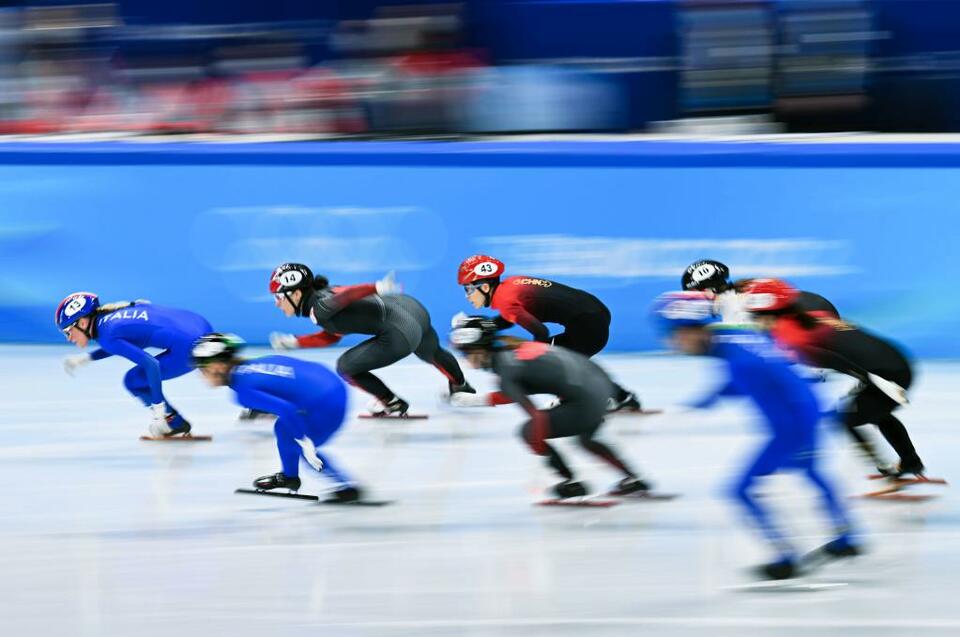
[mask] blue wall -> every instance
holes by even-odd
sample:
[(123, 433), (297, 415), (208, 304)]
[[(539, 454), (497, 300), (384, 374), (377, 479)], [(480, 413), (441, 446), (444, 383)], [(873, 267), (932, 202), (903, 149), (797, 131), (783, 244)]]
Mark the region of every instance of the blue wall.
[(454, 144), (136, 145), (0, 145), (0, 339), (11, 342), (59, 342), (51, 317), (59, 298), (78, 289), (97, 291), (105, 301), (140, 297), (201, 312), (219, 329), (236, 331), (253, 342), (263, 342), (269, 330), (310, 331), (308, 321), (282, 319), (265, 289), (270, 269), (283, 260), (302, 260), (339, 283), (368, 281), (395, 267), (408, 290), (425, 302), (442, 332), (454, 312), (469, 309), (454, 279), (457, 263), (472, 252), (488, 251), (504, 259), (511, 273), (550, 276), (597, 293), (614, 311), (612, 350), (656, 348), (645, 310), (653, 295), (676, 287), (682, 267), (698, 257), (717, 257), (731, 265), (735, 276), (780, 275), (831, 298), (845, 315), (904, 342), (917, 356), (958, 356), (960, 344), (952, 335), (960, 312), (960, 297), (951, 291), (960, 202), (960, 145), (575, 143), (533, 144)]

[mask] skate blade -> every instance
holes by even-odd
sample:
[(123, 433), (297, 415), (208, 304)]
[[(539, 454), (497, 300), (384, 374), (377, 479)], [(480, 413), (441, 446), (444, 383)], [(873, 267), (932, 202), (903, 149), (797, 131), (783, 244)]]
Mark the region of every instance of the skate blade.
[(894, 501), (919, 503), (929, 501), (939, 497), (933, 494), (920, 494), (904, 493), (897, 490), (892, 491), (881, 491), (868, 493), (857, 496), (853, 496), (862, 499), (884, 501)]
[(394, 503), (394, 501), (362, 500), (344, 502), (339, 500), (329, 499), (320, 501), (320, 504), (347, 507), (377, 507), (386, 506)]
[(725, 587), (726, 590), (738, 592), (765, 593), (801, 593), (820, 592), (845, 588), (849, 583), (837, 581), (822, 581), (801, 577), (780, 580), (766, 580)]
[(302, 494), (296, 493), (289, 493), (277, 492), (255, 489), (238, 488), (233, 492), (236, 494), (245, 494), (295, 499), (318, 501), (319, 497), (315, 495)]
[(414, 420), (427, 419), (430, 417), (425, 414), (406, 414), (402, 415), (388, 414), (360, 414), (358, 417), (362, 419), (388, 420), (392, 419), (401, 420)]
[(892, 484), (904, 484), (902, 485), (917, 484), (948, 485), (945, 479), (941, 478), (913, 477), (915, 478), (893, 478), (879, 474), (870, 474), (867, 479), (874, 480), (889, 479)]
[(543, 500), (536, 503), (538, 506), (583, 507), (590, 507), (609, 508), (620, 503), (616, 500), (610, 500), (584, 497), (582, 498), (552, 499)]
[(680, 494), (663, 493), (655, 492), (637, 492), (622, 494), (612, 491), (607, 493), (608, 496), (621, 498), (626, 501), (669, 501), (678, 498)]
[(638, 410), (622, 409), (624, 410), (611, 411), (607, 412), (607, 416), (647, 416), (658, 415), (664, 413), (664, 410), (660, 409), (644, 409)]
[(150, 441), (171, 442), (175, 441), (186, 442), (195, 442), (212, 441), (212, 436), (208, 435), (199, 435), (185, 434), (181, 435), (166, 436), (160, 436), (160, 437), (144, 435), (140, 436), (139, 440), (144, 441)]

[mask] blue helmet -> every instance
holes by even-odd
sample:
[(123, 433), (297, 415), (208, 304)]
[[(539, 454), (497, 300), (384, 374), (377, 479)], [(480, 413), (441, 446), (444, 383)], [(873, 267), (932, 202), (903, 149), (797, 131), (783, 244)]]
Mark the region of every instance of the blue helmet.
[(716, 322), (718, 318), (713, 311), (713, 301), (701, 292), (689, 291), (685, 292), (668, 292), (660, 295), (654, 302), (651, 312), (652, 318), (661, 332), (669, 333), (680, 327), (688, 327), (703, 326)]
[(100, 306), (99, 298), (95, 294), (87, 292), (76, 292), (63, 299), (58, 306), (55, 315), (55, 320), (58, 328), (63, 331), (74, 325), (79, 319), (94, 314)]

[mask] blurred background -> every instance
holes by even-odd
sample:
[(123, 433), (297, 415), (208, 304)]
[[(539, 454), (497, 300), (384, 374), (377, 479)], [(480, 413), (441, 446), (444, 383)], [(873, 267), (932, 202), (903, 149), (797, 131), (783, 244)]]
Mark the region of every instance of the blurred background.
[(958, 131), (960, 5), (952, 0), (464, 0), (460, 2), (401, 0), (239, 0), (229, 3), (133, 0), (87, 4), (52, 0), (0, 1), (0, 132), (22, 134), (96, 132), (161, 133), (296, 133), (331, 136), (452, 135), (498, 132), (675, 130), (691, 117), (750, 116), (738, 122), (744, 131)]
[(468, 0), (453, 2), (402, 0), (239, 0), (229, 3), (136, 0), (90, 4), (47, 1), (0, 3), (0, 341), (58, 342), (50, 317), (59, 298), (77, 289), (92, 289), (106, 299), (142, 297), (198, 310), (218, 326), (262, 343), (270, 329), (285, 327), (265, 290), (269, 270), (283, 260), (302, 260), (337, 282), (368, 280), (396, 267), (410, 292), (426, 301), (438, 326), (467, 305), (455, 283), (455, 264), (476, 251), (491, 252), (507, 262), (509, 272), (553, 277), (596, 292), (614, 311), (613, 349), (639, 350), (659, 347), (644, 315), (650, 297), (677, 286), (683, 266), (698, 258), (720, 258), (736, 276), (777, 275), (830, 297), (845, 315), (899, 338), (919, 356), (958, 356), (960, 345), (942, 338), (955, 322), (960, 303), (940, 293), (956, 241), (956, 171), (960, 150), (949, 134), (960, 130), (960, 3), (952, 0)]

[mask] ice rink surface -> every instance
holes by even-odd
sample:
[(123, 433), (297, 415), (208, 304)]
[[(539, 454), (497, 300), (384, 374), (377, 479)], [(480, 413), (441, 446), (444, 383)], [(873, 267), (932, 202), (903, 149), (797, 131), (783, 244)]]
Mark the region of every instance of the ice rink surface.
[[(0, 532), (0, 635), (235, 636), (315, 635), (368, 637), (464, 635), (628, 635), (736, 637), (834, 635), (871, 637), (960, 635), (960, 605), (955, 605), (960, 559), (960, 525), (956, 493), (948, 487), (926, 487), (942, 496), (925, 504), (851, 501), (870, 553), (852, 562), (828, 567), (811, 580), (815, 588), (745, 589), (748, 567), (770, 558), (723, 493), (760, 434), (749, 410), (735, 402), (715, 412), (613, 417), (604, 428), (604, 438), (616, 444), (661, 490), (683, 494), (672, 502), (628, 502), (609, 509), (547, 508), (533, 505), (554, 479), (515, 437), (523, 414), (515, 407), (452, 411), (437, 401), (446, 383), (435, 370), (411, 358), (383, 372), (383, 378), (430, 420), (403, 423), (357, 420), (366, 400), (355, 392), (350, 418), (328, 450), (378, 498), (396, 501), (383, 508), (346, 508), (232, 493), (256, 477), (279, 470), (270, 424), (238, 424), (229, 389), (209, 390), (196, 374), (168, 383), (167, 397), (211, 443), (151, 443), (137, 441), (149, 422), (148, 413), (121, 389), (125, 361), (110, 359), (83, 368), (75, 379), (64, 374), (59, 361), (74, 349), (17, 346), (0, 348), (0, 461), (6, 486)], [(900, 413), (932, 475), (952, 481), (960, 439), (958, 428), (960, 363), (922, 363), (912, 403)], [(638, 391), (648, 406), (668, 408), (709, 388), (713, 381), (709, 361), (668, 357), (612, 355), (601, 359), (621, 383)], [(795, 475), (771, 479), (764, 491), (803, 550), (821, 544), (828, 534), (812, 491)], [(843, 435), (830, 433), (825, 459), (847, 495), (873, 488)], [(595, 491), (612, 485), (618, 477), (569, 444), (561, 448)], [(322, 493), (329, 485), (304, 465), (302, 493)], [(826, 396), (840, 394), (847, 384), (841, 378), (817, 387)], [(477, 387), (491, 388), (492, 377), (480, 372), (467, 372)], [(302, 353), (304, 358), (333, 362), (337, 351)]]

